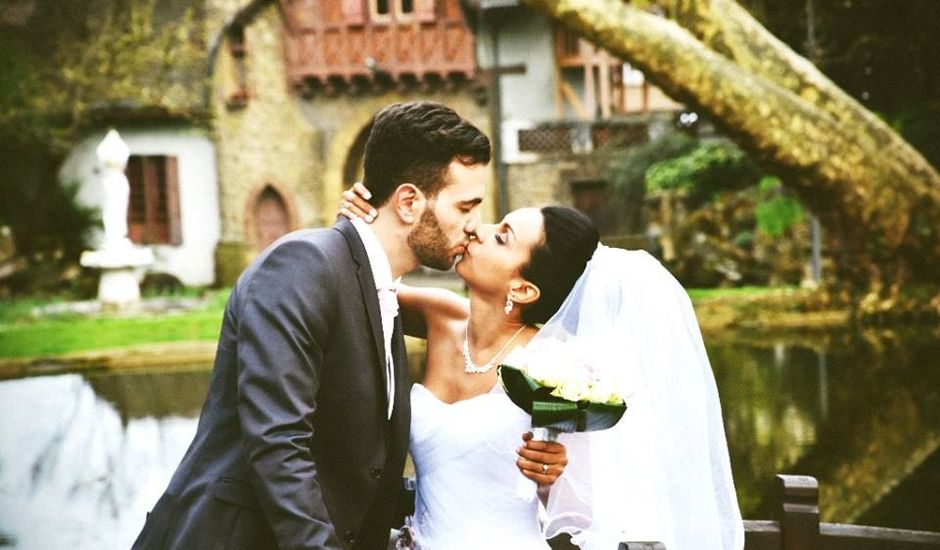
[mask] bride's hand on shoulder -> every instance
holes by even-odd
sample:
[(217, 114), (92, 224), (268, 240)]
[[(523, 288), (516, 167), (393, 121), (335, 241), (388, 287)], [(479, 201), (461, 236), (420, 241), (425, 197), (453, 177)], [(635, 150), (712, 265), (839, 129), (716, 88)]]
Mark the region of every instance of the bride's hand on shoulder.
[(516, 462), (518, 468), (524, 476), (542, 485), (552, 485), (563, 473), (568, 463), (567, 452), (565, 447), (562, 443), (550, 441), (542, 441), (532, 440), (532, 434), (527, 432), (522, 437), (524, 444), (518, 451), (519, 457)]
[(362, 219), (368, 223), (372, 223), (378, 215), (377, 210), (368, 202), (372, 196), (370, 191), (360, 182), (356, 182), (348, 189), (343, 192), (339, 205), (338, 214), (344, 216), (350, 220), (358, 218)]

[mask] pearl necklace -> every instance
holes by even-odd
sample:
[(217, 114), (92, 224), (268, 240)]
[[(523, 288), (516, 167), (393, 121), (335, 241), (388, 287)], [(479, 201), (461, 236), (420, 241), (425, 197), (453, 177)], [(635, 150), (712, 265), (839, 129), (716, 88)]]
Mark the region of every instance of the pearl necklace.
[(488, 362), (478, 367), (472, 360), (471, 356), (468, 335), (469, 325), (468, 323), (462, 348), (463, 356), (465, 362), (464, 371), (469, 374), (480, 374), (488, 372), (496, 365), (496, 361), (501, 355), (522, 331), (526, 326), (525, 324), (517, 330), (514, 334), (494, 356)]

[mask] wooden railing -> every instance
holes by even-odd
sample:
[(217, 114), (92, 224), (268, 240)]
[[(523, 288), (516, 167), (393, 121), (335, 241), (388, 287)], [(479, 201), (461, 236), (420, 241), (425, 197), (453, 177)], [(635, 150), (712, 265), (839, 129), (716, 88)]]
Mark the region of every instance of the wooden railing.
[[(940, 533), (889, 528), (820, 522), (818, 481), (811, 476), (777, 475), (776, 520), (744, 520), (745, 550), (940, 550)], [(628, 541), (619, 544), (619, 550), (671, 550), (661, 543), (653, 541)], [(567, 535), (563, 534), (548, 541), (552, 550), (578, 550)], [(414, 491), (414, 479), (407, 479), (404, 488), (409, 497), (407, 501), (413, 503)], [(393, 533), (388, 549), (394, 549), (397, 536)], [(415, 513), (412, 505), (401, 512), (409, 515)]]
[(542, 124), (533, 128), (518, 130), (518, 151), (526, 153), (555, 154), (566, 155), (576, 153), (584, 153), (605, 147), (614, 148), (623, 148), (646, 142), (649, 134), (647, 121), (605, 121), (558, 121)]
[[(818, 484), (815, 478), (807, 476), (777, 475), (777, 520), (748, 520), (744, 521), (745, 535), (745, 550), (940, 550), (940, 533), (844, 524), (821, 523), (818, 500)], [(618, 550), (668, 550), (660, 542), (622, 542)], [(559, 538), (549, 541), (553, 550), (566, 550), (577, 549), (570, 542)]]
[(818, 484), (815, 478), (807, 476), (777, 475), (777, 521), (745, 521), (745, 550), (915, 550), (940, 549), (940, 533), (844, 524), (821, 523), (818, 500)]

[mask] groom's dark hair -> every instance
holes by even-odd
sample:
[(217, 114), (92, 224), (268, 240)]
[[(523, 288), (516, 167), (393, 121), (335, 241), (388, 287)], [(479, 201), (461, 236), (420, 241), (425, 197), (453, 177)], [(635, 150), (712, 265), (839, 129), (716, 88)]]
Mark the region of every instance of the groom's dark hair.
[(449, 107), (435, 102), (420, 101), (392, 104), (382, 109), (373, 118), (365, 148), (363, 184), (372, 192), (371, 203), (377, 207), (385, 203), (397, 187), (403, 183), (413, 183), (429, 198), (434, 198), (446, 182), (445, 177), (448, 166), (455, 158), (467, 165), (486, 164), (490, 161), (490, 141), (480, 130)]

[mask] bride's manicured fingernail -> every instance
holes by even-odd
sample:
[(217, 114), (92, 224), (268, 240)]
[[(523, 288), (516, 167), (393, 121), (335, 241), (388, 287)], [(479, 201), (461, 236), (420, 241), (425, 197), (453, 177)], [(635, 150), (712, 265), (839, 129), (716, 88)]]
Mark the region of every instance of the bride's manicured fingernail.
[(372, 218), (375, 218), (377, 215), (378, 214), (376, 210), (374, 209), (372, 209), (369, 214)]
[(368, 223), (372, 223), (373, 219), (373, 216), (371, 215), (366, 215), (364, 218), (364, 220)]

